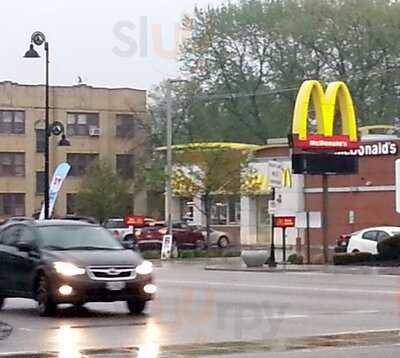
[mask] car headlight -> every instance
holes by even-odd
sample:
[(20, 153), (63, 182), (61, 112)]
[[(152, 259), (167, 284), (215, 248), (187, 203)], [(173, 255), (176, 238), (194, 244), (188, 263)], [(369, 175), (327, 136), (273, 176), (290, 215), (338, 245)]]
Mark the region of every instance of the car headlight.
[(141, 275), (147, 275), (151, 274), (153, 270), (153, 266), (151, 262), (149, 261), (144, 261), (143, 263), (136, 267), (136, 272)]
[(73, 264), (65, 262), (55, 262), (54, 265), (56, 272), (62, 275), (67, 276), (74, 276), (81, 275), (85, 274), (85, 269), (78, 267)]

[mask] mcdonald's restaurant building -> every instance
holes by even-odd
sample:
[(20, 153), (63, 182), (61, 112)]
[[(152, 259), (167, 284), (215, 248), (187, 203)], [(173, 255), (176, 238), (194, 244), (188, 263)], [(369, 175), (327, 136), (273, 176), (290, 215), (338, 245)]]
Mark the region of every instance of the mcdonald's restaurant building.
[[(349, 153), (358, 157), (358, 173), (353, 175), (328, 175), (327, 222), (327, 241), (332, 253), (337, 239), (342, 234), (350, 233), (365, 228), (375, 226), (400, 226), (400, 216), (395, 209), (395, 161), (400, 158), (400, 138), (392, 135), (365, 135), (362, 139), (360, 148)], [(323, 198), (322, 177), (318, 175), (292, 175), (293, 184), (291, 188), (276, 189), (276, 215), (289, 216), (295, 216), (303, 212), (314, 212), (323, 214)], [(241, 199), (241, 243), (245, 245), (258, 245), (271, 243), (271, 217), (268, 212), (268, 202), (271, 198), (267, 196), (260, 196)], [(287, 143), (283, 140), (273, 142), (257, 150), (253, 164), (262, 169), (271, 160), (280, 161), (284, 167), (291, 167), (291, 154)], [(294, 228), (287, 231), (287, 242), (289, 250), (305, 253), (305, 229)], [(323, 238), (323, 227), (310, 228), (310, 237), (311, 253), (315, 256), (322, 252)], [(275, 229), (275, 239), (279, 250), (282, 243), (282, 234), (280, 229)]]
[[(358, 173), (354, 175), (328, 175), (327, 224), (327, 241), (332, 253), (337, 239), (342, 234), (346, 234), (368, 227), (386, 225), (400, 226), (400, 215), (395, 210), (395, 161), (400, 158), (400, 136), (383, 134), (363, 135), (360, 148), (349, 153), (358, 156)], [(269, 208), (269, 201), (273, 200), (271, 194), (264, 195), (224, 197), (218, 198), (212, 209), (212, 226), (216, 229), (228, 233), (233, 245), (252, 246), (269, 246), (272, 238), (272, 218)], [(317, 213), (322, 219), (323, 201), (322, 176), (318, 175), (291, 175), (291, 186), (277, 188), (275, 194), (275, 216), (296, 216), (296, 226), (299, 226), (299, 217), (307, 212)], [(286, 139), (274, 139), (268, 141), (267, 145), (259, 147), (253, 154), (251, 165), (261, 174), (267, 175), (270, 161), (279, 162), (283, 168), (292, 168), (291, 150)], [(204, 215), (197, 208), (202, 206), (201, 198), (181, 198), (175, 197), (172, 214), (173, 220), (183, 220), (191, 211), (193, 224), (205, 225)], [(287, 252), (306, 253), (306, 232), (304, 228), (295, 227), (286, 229)], [(317, 228), (310, 228), (309, 233), (311, 252), (315, 259), (323, 250), (323, 230), (321, 221)], [(276, 228), (273, 233), (277, 249), (277, 256), (279, 260), (283, 240), (282, 229)]]

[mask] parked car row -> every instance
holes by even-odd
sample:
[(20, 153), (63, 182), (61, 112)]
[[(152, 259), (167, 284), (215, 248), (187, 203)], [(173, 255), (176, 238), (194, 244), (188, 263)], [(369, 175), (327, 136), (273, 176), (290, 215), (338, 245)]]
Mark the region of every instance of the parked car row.
[(336, 243), (335, 252), (345, 252), (350, 253), (365, 252), (373, 254), (377, 254), (378, 252), (377, 247), (378, 243), (392, 236), (400, 235), (400, 227), (390, 226), (383, 226), (379, 227), (374, 227), (368, 228), (349, 234), (344, 234), (339, 237)]
[[(135, 228), (127, 226), (123, 219), (109, 219), (104, 225), (119, 241), (131, 241), (141, 249), (145, 249), (155, 247), (162, 245), (163, 238), (168, 232), (167, 224), (163, 221), (157, 221), (149, 218), (145, 220), (145, 227)], [(186, 222), (174, 222), (172, 226), (172, 232), (174, 243), (177, 249), (186, 248), (197, 248), (201, 249), (205, 248), (207, 234), (205, 226), (188, 225)], [(217, 246), (221, 248), (225, 248), (229, 246), (231, 242), (229, 235), (227, 233), (210, 229), (210, 245)]]

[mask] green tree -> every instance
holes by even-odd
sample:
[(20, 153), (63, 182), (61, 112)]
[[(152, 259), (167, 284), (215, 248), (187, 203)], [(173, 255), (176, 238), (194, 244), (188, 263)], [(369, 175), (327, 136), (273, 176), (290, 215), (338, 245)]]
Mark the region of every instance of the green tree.
[[(326, 82), (342, 80), (348, 84), (354, 99), (360, 125), (379, 123), (394, 124), (398, 115), (398, 103), (400, 92), (400, 41), (400, 5), (399, 1), (383, 0), (285, 0), (276, 1), (254, 0), (243, 0), (213, 7), (195, 8), (193, 15), (185, 18), (182, 25), (193, 34), (182, 47), (180, 60), (182, 73), (189, 83), (176, 85), (174, 92), (174, 131), (176, 143), (210, 140), (238, 141), (252, 143), (264, 143), (267, 138), (287, 135), (290, 130), (294, 102), (300, 84), (307, 79), (316, 79)], [(165, 87), (163, 83), (155, 92), (151, 106), (154, 123), (161, 123), (165, 118)], [(160, 125), (159, 132), (163, 138), (164, 125)]]
[(206, 242), (208, 247), (210, 240), (211, 208), (214, 202), (216, 195), (235, 195), (240, 194), (242, 186), (241, 177), (241, 170), (247, 166), (247, 160), (252, 147), (246, 146), (237, 146), (224, 143), (199, 143), (174, 147), (174, 160), (177, 167), (172, 178), (172, 186), (175, 193), (183, 197), (196, 196), (200, 196), (203, 201), (203, 207), (197, 208), (204, 214), (206, 221), (206, 227), (207, 235)]
[(77, 195), (77, 205), (76, 209), (79, 214), (94, 217), (102, 224), (110, 217), (123, 217), (127, 212), (132, 210), (133, 198), (131, 192), (131, 185), (115, 172), (109, 162), (105, 160), (99, 160), (91, 165), (83, 179), (80, 191)]

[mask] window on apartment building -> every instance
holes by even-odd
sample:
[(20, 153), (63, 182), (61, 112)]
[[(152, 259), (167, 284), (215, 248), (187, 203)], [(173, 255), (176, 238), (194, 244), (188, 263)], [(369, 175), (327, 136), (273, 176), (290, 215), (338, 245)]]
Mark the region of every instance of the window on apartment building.
[(67, 161), (71, 166), (70, 175), (73, 176), (83, 176), (92, 163), (98, 158), (98, 154), (67, 154)]
[(99, 128), (99, 113), (67, 113), (67, 136), (89, 136), (91, 129)]
[(123, 178), (128, 179), (133, 179), (134, 173), (134, 156), (129, 154), (124, 154), (122, 155), (117, 155), (116, 158), (116, 167), (117, 171)]
[(6, 193), (0, 193), (0, 215), (9, 216), (25, 216), (25, 194), (19, 193), (14, 193), (10, 194)]
[(71, 194), (67, 194), (67, 215), (72, 215), (76, 214), (76, 202), (77, 194), (73, 194), (69, 193)]
[(116, 136), (122, 138), (126, 138), (133, 137), (134, 135), (135, 126), (134, 119), (133, 115), (127, 114), (117, 114), (116, 117)]
[(5, 177), (5, 176), (18, 177), (25, 177), (25, 153), (1, 152), (0, 155), (0, 176)]
[(45, 151), (45, 130), (43, 129), (36, 129), (36, 152), (39, 153), (44, 153)]
[(25, 134), (25, 113), (22, 111), (10, 111), (0, 110), (0, 133), (5, 134)]
[(36, 173), (36, 193), (39, 194), (43, 194), (44, 192), (44, 178), (45, 174), (43, 171), (39, 171), (37, 172)]

